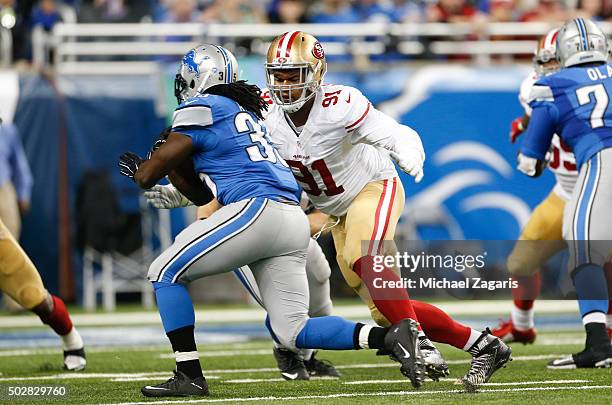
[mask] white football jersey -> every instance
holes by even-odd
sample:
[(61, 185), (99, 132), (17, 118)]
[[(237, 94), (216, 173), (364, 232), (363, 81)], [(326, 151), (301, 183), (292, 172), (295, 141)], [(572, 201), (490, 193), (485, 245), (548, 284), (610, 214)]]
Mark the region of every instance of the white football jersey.
[(370, 128), (376, 123), (370, 121), (380, 119), (368, 99), (357, 89), (340, 85), (322, 85), (316, 92), (313, 106), (306, 123), (302, 128), (296, 128), (281, 108), (272, 102), (264, 89), (263, 97), (269, 101), (269, 109), (264, 122), (272, 142), (277, 148), (281, 156), (290, 166), (296, 178), (316, 208), (329, 215), (340, 216), (345, 214), (353, 200), (366, 184), (375, 181), (393, 178), (398, 174), (386, 150), (362, 142), (358, 129), (367, 121)]
[[(578, 172), (576, 166), (576, 161), (571, 149), (562, 142), (558, 135), (555, 134), (551, 142), (551, 147), (548, 157), (548, 168), (554, 173), (556, 180), (554, 191), (559, 197), (566, 201), (570, 200), (575, 185), (578, 177)], [(520, 89), (519, 100), (524, 109), (526, 114), (530, 116), (532, 111), (531, 107), (527, 103), (531, 89), (539, 77), (534, 70), (530, 75), (525, 78), (522, 83)]]

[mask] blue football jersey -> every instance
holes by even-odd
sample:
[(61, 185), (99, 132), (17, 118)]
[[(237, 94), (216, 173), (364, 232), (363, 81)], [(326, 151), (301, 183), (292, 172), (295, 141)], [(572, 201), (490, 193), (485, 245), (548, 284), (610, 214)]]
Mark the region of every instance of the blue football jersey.
[(549, 148), (552, 135), (556, 132), (567, 145), (571, 147), (579, 167), (602, 149), (612, 147), (612, 107), (610, 103), (612, 96), (612, 67), (609, 63), (596, 66), (578, 66), (563, 69), (555, 74), (543, 77), (532, 87), (529, 104), (533, 109), (527, 132), (521, 147), (522, 154), (542, 160)]
[(193, 161), (196, 172), (204, 174), (206, 182), (221, 204), (225, 205), (242, 200), (257, 197), (298, 202), (299, 188), (291, 171), (270, 142), (265, 129), (254, 114), (244, 110), (239, 104), (227, 97), (206, 94), (184, 101), (174, 112), (172, 130), (190, 137), (197, 151), (193, 156)]

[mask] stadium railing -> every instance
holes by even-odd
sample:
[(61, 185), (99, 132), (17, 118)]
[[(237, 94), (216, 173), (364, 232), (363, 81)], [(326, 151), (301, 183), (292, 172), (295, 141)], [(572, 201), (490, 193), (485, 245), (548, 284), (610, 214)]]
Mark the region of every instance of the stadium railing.
[[(296, 25), (274, 24), (210, 24), (188, 23), (88, 24), (60, 23), (49, 34), (37, 29), (33, 34), (33, 50), (34, 64), (38, 66), (54, 65), (59, 73), (144, 73), (155, 70), (156, 62), (177, 58), (190, 48), (202, 42), (220, 43), (238, 52), (263, 55), (270, 40), (275, 36), (287, 31), (298, 29), (311, 33), (321, 39), (328, 55), (350, 57), (349, 61), (355, 62), (391, 54), (396, 55), (399, 60), (414, 60), (452, 58), (477, 64), (488, 64), (498, 57), (512, 58), (532, 54), (535, 39), (555, 26), (548, 23), (535, 22), (531, 23), (491, 23), (481, 24), (459, 23), (388, 24), (384, 23), (336, 24), (304, 24)], [(612, 23), (602, 23), (602, 28), (608, 33), (612, 32)], [(372, 60), (385, 61), (385, 57)]]

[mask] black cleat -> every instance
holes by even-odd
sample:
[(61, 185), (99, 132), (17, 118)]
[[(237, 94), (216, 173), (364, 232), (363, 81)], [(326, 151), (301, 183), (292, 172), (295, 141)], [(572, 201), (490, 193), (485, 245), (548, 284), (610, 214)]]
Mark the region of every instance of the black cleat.
[(310, 359), (303, 362), (308, 372), (311, 377), (334, 377), (338, 378), (341, 377), (341, 373), (327, 360), (319, 360), (314, 357), (318, 353), (315, 351)]
[(147, 397), (173, 397), (196, 396), (208, 396), (209, 392), (207, 383), (204, 377), (198, 377), (194, 379), (189, 378), (187, 375), (179, 371), (174, 371), (174, 376), (165, 382), (157, 385), (147, 386), (141, 388), (142, 394)]
[(309, 380), (309, 373), (307, 370), (303, 360), (297, 353), (284, 349), (274, 347), (273, 353), (282, 377), (286, 380), (290, 381), (297, 380)]
[(607, 347), (590, 347), (578, 353), (566, 356), (559, 359), (552, 360), (547, 366), (547, 368), (556, 370), (561, 369), (592, 368), (612, 368), (612, 348), (609, 344)]
[(82, 349), (70, 350), (66, 350), (63, 352), (64, 360), (64, 369), (71, 371), (80, 371), (85, 369), (86, 365), (86, 355), (83, 347)]
[(434, 381), (439, 381), (439, 379), (450, 375), (449, 367), (439, 351), (425, 335), (419, 337), (418, 342), (418, 346), (422, 356), (426, 372), (429, 378), (430, 378)]
[(391, 326), (385, 337), (385, 352), (389, 352), (392, 359), (399, 362), (401, 365), (400, 372), (410, 380), (414, 388), (419, 388), (423, 383), (425, 376), (425, 368), (421, 353), (418, 347), (418, 332), (417, 323), (411, 319), (405, 319)]
[(466, 392), (476, 392), (480, 386), (488, 381), (495, 371), (504, 366), (507, 362), (511, 361), (512, 350), (500, 339), (492, 335), (488, 327), (469, 350), (469, 352), (473, 357), (470, 366), (470, 368), (466, 374), (461, 380)]

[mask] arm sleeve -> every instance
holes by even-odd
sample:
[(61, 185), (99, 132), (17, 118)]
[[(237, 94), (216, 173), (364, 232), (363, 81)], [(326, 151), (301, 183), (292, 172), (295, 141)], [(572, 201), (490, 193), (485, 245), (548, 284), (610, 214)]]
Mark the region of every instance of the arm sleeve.
[(14, 128), (11, 138), (11, 150), (9, 160), (10, 165), (12, 169), (12, 174), (11, 181), (16, 189), (17, 196), (20, 201), (30, 201), (33, 181), (32, 174), (21, 142), (16, 130)]
[(549, 150), (551, 141), (553, 136), (556, 131), (556, 123), (558, 116), (558, 111), (556, 107), (553, 103), (540, 103), (533, 108), (528, 128), (526, 133), (523, 138), (523, 142), (521, 146), (520, 151), (523, 155), (541, 160), (544, 160), (547, 152)]
[(390, 117), (375, 108), (371, 107), (367, 117), (361, 125), (351, 134), (351, 143), (364, 143), (379, 147), (398, 154), (402, 155), (404, 150), (409, 149), (415, 149), (419, 150), (424, 160), (425, 156), (421, 140), (417, 132), (407, 126), (400, 124)]
[(173, 116), (172, 132), (176, 132), (190, 137), (195, 148), (202, 151), (208, 151), (214, 148), (218, 142), (218, 134), (211, 128), (214, 122), (212, 107), (208, 106), (194, 104), (196, 105), (178, 107)]

